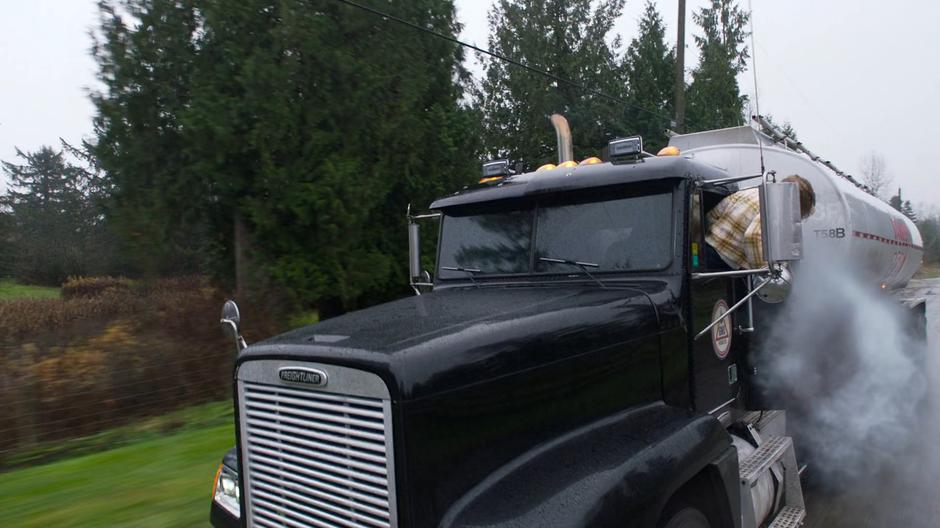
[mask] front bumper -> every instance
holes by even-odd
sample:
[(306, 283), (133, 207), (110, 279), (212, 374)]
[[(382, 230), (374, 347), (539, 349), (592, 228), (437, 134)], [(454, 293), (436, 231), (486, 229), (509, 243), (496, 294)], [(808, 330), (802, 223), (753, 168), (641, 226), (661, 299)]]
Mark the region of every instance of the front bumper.
[(217, 502), (213, 500), (211, 505), (210, 516), (210, 522), (213, 527), (218, 528), (240, 528), (241, 524), (239, 519), (233, 516), (220, 506)]

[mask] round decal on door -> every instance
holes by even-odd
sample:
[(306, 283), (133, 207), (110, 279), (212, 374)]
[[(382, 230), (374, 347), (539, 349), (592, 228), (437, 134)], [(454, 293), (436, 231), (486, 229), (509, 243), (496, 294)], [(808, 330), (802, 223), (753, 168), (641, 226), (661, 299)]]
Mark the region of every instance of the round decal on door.
[[(712, 328), (711, 333), (711, 338), (714, 352), (719, 359), (725, 359), (730, 351), (732, 335), (731, 328), (731, 315), (723, 319)], [(715, 304), (712, 314), (712, 321), (716, 320), (728, 311), (728, 305), (723, 299), (719, 299)]]

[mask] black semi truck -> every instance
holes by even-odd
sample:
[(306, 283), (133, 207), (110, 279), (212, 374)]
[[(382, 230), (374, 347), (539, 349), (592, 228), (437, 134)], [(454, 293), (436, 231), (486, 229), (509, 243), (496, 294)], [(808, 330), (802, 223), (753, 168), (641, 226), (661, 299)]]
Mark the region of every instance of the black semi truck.
[[(789, 280), (788, 263), (801, 258), (802, 234), (796, 184), (775, 183), (773, 151), (782, 161), (808, 157), (749, 127), (672, 138), (673, 147), (657, 157), (644, 152), (640, 137), (612, 141), (605, 157), (574, 164), (560, 126), (560, 164), (512, 175), (508, 162), (486, 163), (481, 183), (433, 202), (430, 214), (409, 215), (413, 296), (324, 321), (246, 347), (238, 333), (238, 308), (227, 302), (221, 323), (238, 342), (235, 395), (237, 446), (224, 457), (216, 479), (210, 518), (215, 527), (557, 527), (594, 526), (689, 528), (800, 526), (805, 518), (799, 466), (784, 411), (767, 407), (765, 395), (754, 389), (753, 349), (763, 303), (783, 300)], [(703, 233), (706, 212), (742, 183), (760, 186), (766, 268), (732, 271), (708, 258)], [(730, 144), (760, 148), (768, 163), (765, 171), (716, 166), (685, 153)], [(436, 266), (433, 275), (420, 269), (418, 225), (439, 222)]]

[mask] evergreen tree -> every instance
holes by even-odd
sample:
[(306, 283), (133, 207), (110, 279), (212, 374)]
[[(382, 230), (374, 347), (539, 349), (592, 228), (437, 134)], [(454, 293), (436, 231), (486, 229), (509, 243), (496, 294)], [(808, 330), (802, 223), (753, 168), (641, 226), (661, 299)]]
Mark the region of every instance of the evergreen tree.
[(83, 241), (84, 248), (83, 259), (87, 273), (97, 275), (127, 275), (129, 270), (120, 252), (120, 241), (113, 229), (113, 224), (106, 214), (112, 192), (112, 184), (102, 170), (94, 153), (95, 147), (85, 139), (76, 147), (60, 138), (63, 153), (72, 158), (68, 165), (80, 175), (80, 180), (83, 184), (83, 214), (88, 226), (87, 233)]
[(901, 188), (899, 186), (897, 194), (892, 196), (889, 200), (889, 204), (894, 208), (915, 222), (917, 221), (917, 216), (910, 201), (911, 200), (903, 200)]
[(628, 99), (633, 106), (626, 109), (624, 116), (627, 126), (643, 137), (648, 151), (655, 152), (667, 143), (664, 132), (670, 125), (669, 116), (673, 115), (675, 51), (666, 43), (664, 23), (652, 0), (647, 0), (643, 16), (639, 22), (639, 34), (632, 41), (626, 52), (623, 66), (629, 89)]
[(749, 16), (737, 7), (735, 0), (711, 0), (710, 6), (701, 9), (692, 15), (695, 23), (700, 26), (703, 34), (694, 37), (700, 51), (699, 62), (693, 73), (693, 80), (688, 91), (688, 128), (692, 131), (743, 125), (746, 96), (740, 95), (736, 75), (744, 71), (749, 54), (744, 42), (749, 33), (745, 29)]
[[(98, 140), (95, 150), (113, 186), (110, 212), (143, 261), (160, 263), (155, 271), (212, 270), (225, 279), (231, 277), (233, 257), (249, 265), (256, 289), (278, 287), (298, 303), (319, 303), (322, 315), (401, 294), (407, 290), (405, 210), (409, 202), (422, 209), (436, 196), (470, 182), (478, 171), (479, 138), (471, 111), (459, 104), (463, 95), (460, 47), (336, 2), (246, 0), (235, 4), (218, 0), (121, 0), (102, 4), (102, 39), (96, 52), (106, 90), (94, 98), (98, 108)], [(446, 0), (391, 1), (382, 9), (444, 34), (458, 34), (453, 4)], [(119, 13), (131, 12), (134, 22), (124, 22)]]
[(901, 208), (901, 212), (911, 220), (915, 222), (917, 221), (917, 215), (913, 208), (913, 207), (910, 201), (906, 200)]
[[(257, 3), (233, 11), (228, 3), (210, 4), (206, 10), (207, 34), (202, 48), (208, 76), (196, 76), (197, 99), (190, 114), (192, 158), (201, 160), (200, 172), (230, 176), (216, 187), (223, 201), (242, 214), (262, 270), (302, 302), (317, 300), (323, 315), (401, 294), (407, 286), (407, 245), (404, 215), (408, 202), (424, 208), (434, 197), (472, 181), (478, 170), (475, 132), (469, 112), (458, 104), (463, 90), (453, 79), (462, 76), (460, 47), (337, 3), (327, 2), (312, 11), (305, 2)], [(446, 34), (457, 35), (454, 8), (448, 1), (393, 1), (382, 7), (396, 15)]]
[[(557, 162), (555, 136), (547, 119), (552, 113), (560, 113), (569, 120), (576, 159), (598, 155), (611, 135), (624, 135), (636, 129), (636, 125), (624, 122), (622, 105), (566, 83), (559, 82), (495, 58), (485, 58), (484, 77), (476, 105), (484, 117), (486, 148), (491, 157), (506, 157), (524, 161), (531, 167), (550, 162)], [(616, 59), (619, 37), (607, 44), (615, 20), (622, 12), (624, 0), (605, 0), (598, 2), (587, 0), (499, 0), (488, 14), (490, 31), (489, 50), (605, 94), (620, 98), (625, 98), (625, 81)]]
[(918, 220), (917, 225), (923, 239), (924, 257), (924, 261), (930, 263), (940, 262), (940, 217), (935, 213)]
[(892, 195), (889, 200), (889, 204), (894, 208), (899, 211), (901, 211), (903, 206), (903, 202), (901, 196), (901, 188), (899, 188), (897, 195)]
[(200, 269), (208, 231), (205, 213), (210, 203), (209, 182), (198, 178), (191, 172), (183, 130), (182, 116), (191, 103), (191, 85), (198, 32), (201, 26), (194, 0), (103, 0), (99, 2), (100, 32), (93, 48), (93, 55), (99, 66), (98, 79), (105, 88), (91, 97), (97, 111), (94, 121), (97, 139), (93, 148), (95, 157), (113, 186), (108, 212), (133, 262), (143, 272), (192, 272)]
[(85, 193), (87, 182), (82, 171), (66, 161), (62, 152), (45, 146), (34, 152), (15, 151), (24, 164), (3, 161), (1, 167), (11, 182), (6, 195), (0, 198), (0, 207), (6, 211), (7, 237), (11, 257), (7, 264), (15, 277), (22, 281), (58, 285), (68, 276), (83, 274), (88, 270), (85, 244), (92, 236), (97, 219), (89, 205)]

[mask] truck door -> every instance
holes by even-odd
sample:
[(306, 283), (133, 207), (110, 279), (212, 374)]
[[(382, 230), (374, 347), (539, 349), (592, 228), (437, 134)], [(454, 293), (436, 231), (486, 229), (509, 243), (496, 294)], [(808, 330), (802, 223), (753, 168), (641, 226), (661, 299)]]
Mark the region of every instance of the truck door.
[[(733, 305), (743, 294), (743, 279), (709, 277), (711, 278), (690, 278), (690, 361), (693, 405), (698, 411), (720, 414), (727, 408), (734, 406), (740, 384), (738, 380), (738, 359), (743, 341), (741, 334), (737, 329), (739, 312), (724, 319), (701, 337), (695, 338), (699, 333)], [(728, 271), (728, 267), (705, 246), (704, 232), (707, 228), (705, 214), (726, 195), (698, 190), (693, 192), (690, 202), (690, 234), (689, 269), (692, 274), (722, 271)]]

